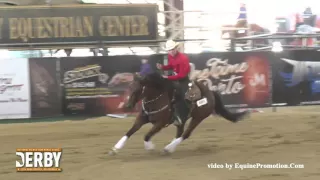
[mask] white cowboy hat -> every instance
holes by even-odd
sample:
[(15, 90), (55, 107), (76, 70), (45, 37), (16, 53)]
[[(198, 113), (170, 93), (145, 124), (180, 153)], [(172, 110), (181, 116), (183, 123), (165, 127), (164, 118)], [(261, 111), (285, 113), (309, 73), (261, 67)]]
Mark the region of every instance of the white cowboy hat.
[(173, 49), (179, 45), (179, 43), (172, 40), (168, 40), (165, 45), (165, 50), (168, 51)]

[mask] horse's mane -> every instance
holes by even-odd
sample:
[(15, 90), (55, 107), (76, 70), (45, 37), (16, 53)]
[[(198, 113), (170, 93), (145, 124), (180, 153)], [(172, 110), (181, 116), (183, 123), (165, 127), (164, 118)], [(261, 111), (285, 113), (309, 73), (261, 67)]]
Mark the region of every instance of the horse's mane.
[(162, 90), (168, 90), (170, 91), (174, 89), (173, 82), (167, 79), (162, 77), (159, 73), (153, 73), (149, 74), (145, 76), (146, 82), (148, 85), (154, 88)]

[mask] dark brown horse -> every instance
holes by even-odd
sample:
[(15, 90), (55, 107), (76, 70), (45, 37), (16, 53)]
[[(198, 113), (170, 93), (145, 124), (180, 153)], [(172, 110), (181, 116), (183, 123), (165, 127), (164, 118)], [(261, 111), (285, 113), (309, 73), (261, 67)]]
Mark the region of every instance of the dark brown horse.
[[(142, 108), (147, 117), (143, 116), (141, 112), (137, 117), (132, 127), (117, 143), (112, 149), (109, 154), (116, 154), (121, 149), (122, 149), (126, 141), (145, 124), (152, 122), (153, 126), (144, 138), (144, 145), (146, 150), (150, 150), (154, 149), (154, 145), (150, 140), (155, 134), (168, 125), (172, 124), (173, 114), (173, 110), (172, 101), (174, 93), (174, 87), (172, 82), (162, 77), (160, 74), (155, 73), (146, 76), (143, 78), (136, 77), (130, 88), (131, 90), (131, 94), (125, 107), (133, 108), (136, 103), (142, 99)], [(216, 92), (211, 92), (204, 84), (197, 82), (189, 82), (189, 89), (186, 94), (185, 99), (189, 102), (190, 108), (189, 116), (192, 120), (186, 130), (184, 130), (185, 122), (181, 125), (177, 125), (177, 132), (174, 140), (164, 148), (165, 153), (170, 153), (174, 152), (178, 144), (190, 137), (190, 136), (193, 131), (202, 121), (213, 113), (217, 114), (232, 122), (237, 122), (245, 116), (248, 112), (243, 112), (231, 113), (223, 105), (220, 95)]]

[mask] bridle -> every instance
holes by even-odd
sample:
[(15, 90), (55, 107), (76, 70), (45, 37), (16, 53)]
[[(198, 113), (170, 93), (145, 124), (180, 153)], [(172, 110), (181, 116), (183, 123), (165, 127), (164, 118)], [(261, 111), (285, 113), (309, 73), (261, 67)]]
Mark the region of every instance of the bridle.
[[(156, 114), (163, 111), (168, 108), (169, 108), (169, 104), (167, 104), (159, 109), (157, 110), (151, 111), (147, 111), (145, 107), (145, 105), (150, 103), (154, 103), (158, 100), (163, 96), (164, 96), (164, 93), (163, 93), (158, 96), (152, 99), (147, 101), (144, 99), (142, 99), (142, 109), (146, 115), (151, 115)], [(143, 86), (142, 93), (143, 95), (145, 91), (145, 86)]]

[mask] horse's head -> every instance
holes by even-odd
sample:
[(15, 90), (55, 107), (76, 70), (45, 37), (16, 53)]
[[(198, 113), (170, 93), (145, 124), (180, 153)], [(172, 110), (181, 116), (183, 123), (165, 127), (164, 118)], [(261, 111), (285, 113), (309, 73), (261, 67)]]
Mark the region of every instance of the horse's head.
[(137, 74), (134, 76), (134, 80), (129, 87), (129, 91), (126, 104), (125, 107), (129, 109), (134, 107), (136, 103), (142, 99), (142, 98), (146, 98), (155, 96), (162, 92), (163, 92), (169, 87), (173, 87), (169, 85), (172, 84), (167, 79), (163, 78), (160, 74), (156, 73), (152, 73), (145, 76), (141, 76)]
[(141, 82), (143, 78), (143, 77), (138, 74), (135, 74), (133, 78), (133, 80), (129, 86), (129, 87), (126, 93), (125, 105), (124, 107), (127, 109), (132, 109), (135, 105), (141, 98), (143, 87)]

